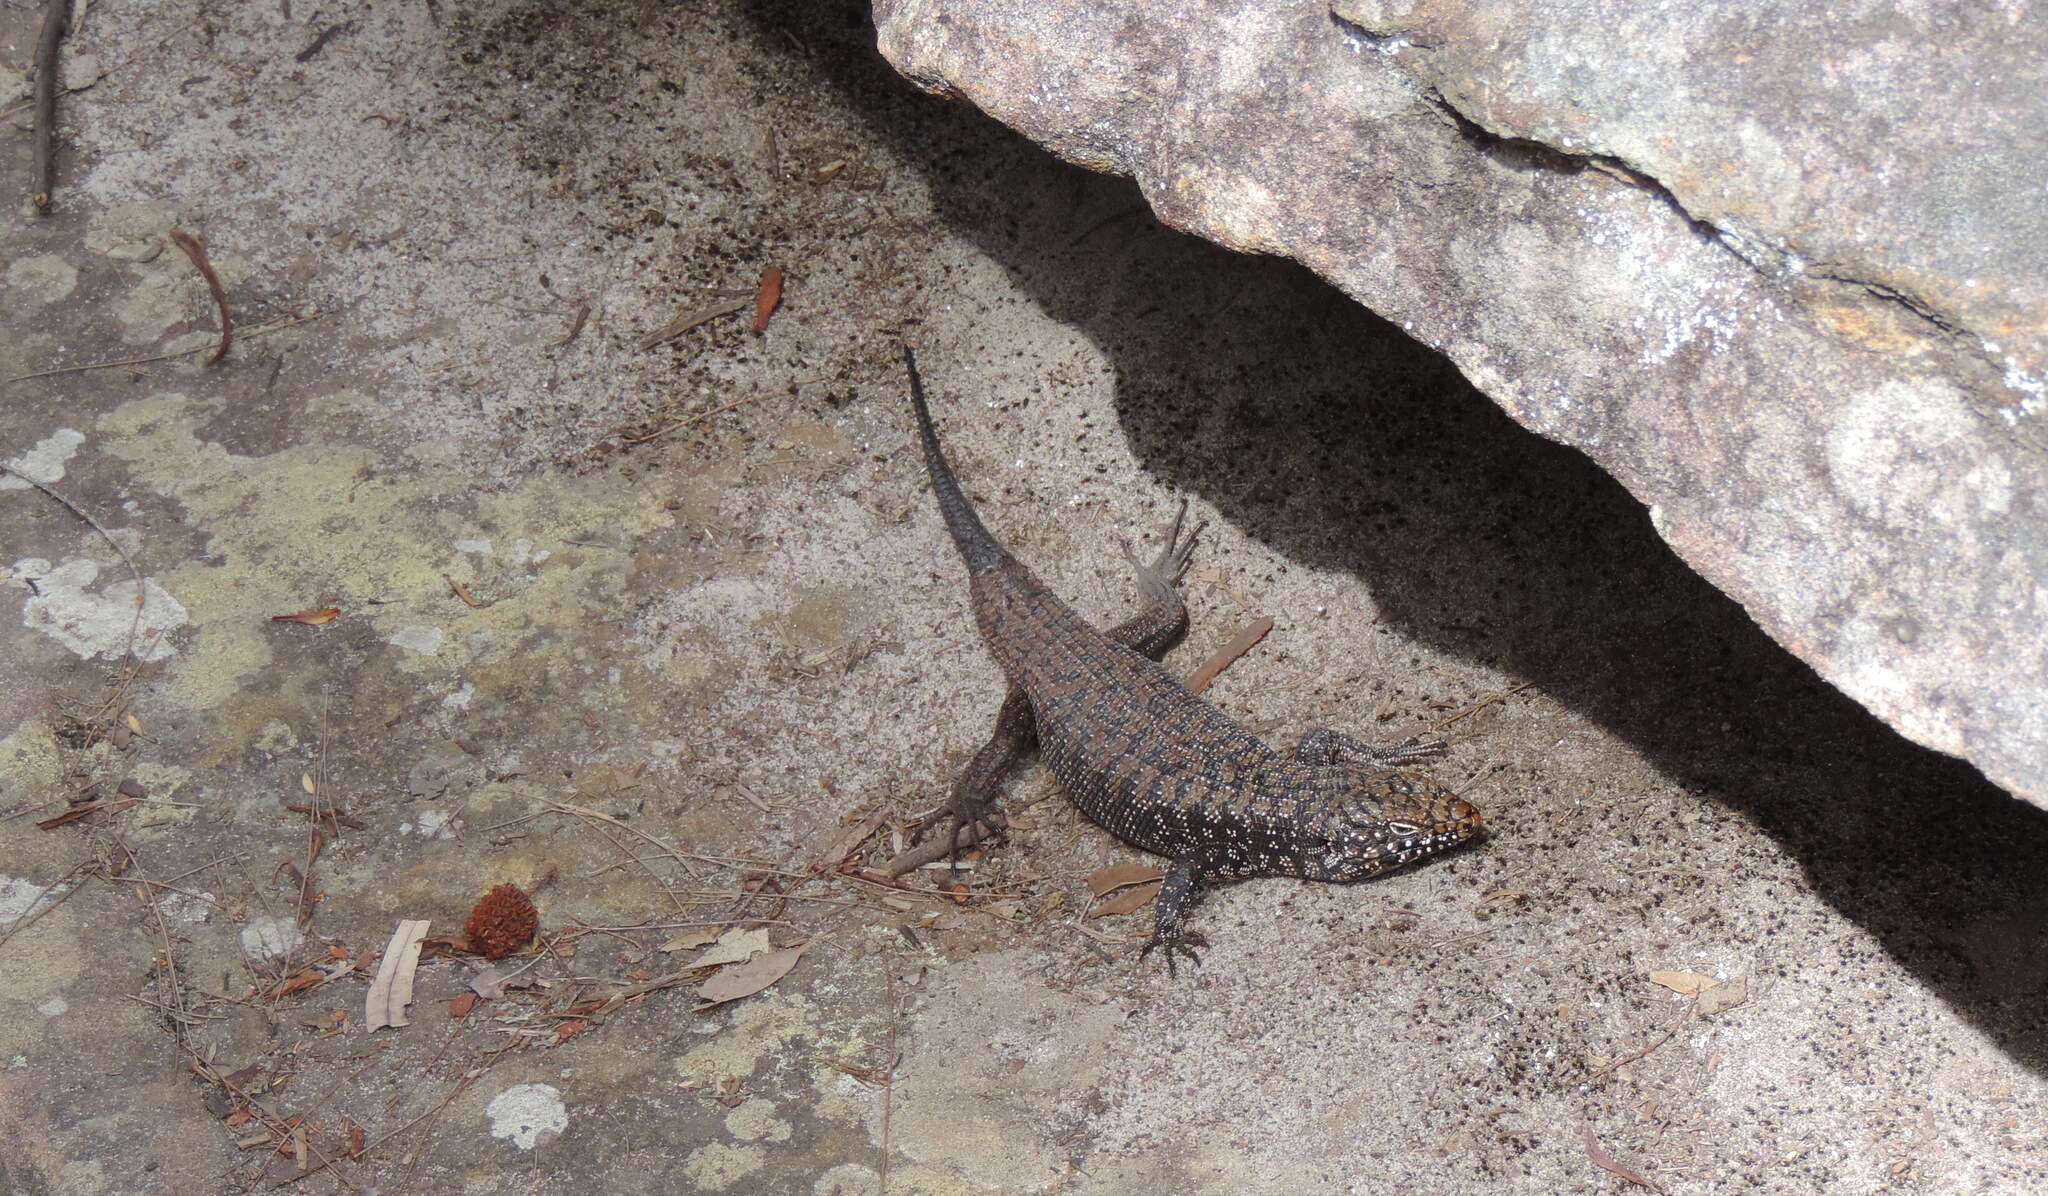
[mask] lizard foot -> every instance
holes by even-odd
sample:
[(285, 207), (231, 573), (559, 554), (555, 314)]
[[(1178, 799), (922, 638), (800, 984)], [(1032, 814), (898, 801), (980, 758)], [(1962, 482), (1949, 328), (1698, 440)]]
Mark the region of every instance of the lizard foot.
[(1164, 542), (1158, 556), (1149, 564), (1141, 562), (1128, 539), (1118, 540), (1124, 555), (1136, 574), (1141, 593), (1148, 601), (1169, 597), (1189, 565), (1201, 533), (1206, 527), (1206, 521), (1200, 522), (1183, 537), (1182, 532), (1189, 501), (1183, 497), (1173, 520), (1164, 531)]
[(921, 820), (911, 831), (911, 841), (920, 843), (933, 827), (943, 822), (946, 826), (949, 867), (949, 879), (957, 879), (959, 854), (961, 849), (960, 837), (962, 829), (979, 824), (987, 831), (978, 841), (984, 842), (1002, 834), (1006, 828), (1006, 820), (998, 803), (992, 800), (964, 803), (956, 799)]
[(1296, 758), (1310, 763), (1331, 764), (1346, 760), (1381, 769), (1404, 769), (1414, 765), (1442, 758), (1447, 753), (1447, 743), (1434, 735), (1417, 735), (1392, 745), (1373, 745), (1326, 728), (1316, 728), (1304, 734), (1296, 749)]
[(1157, 933), (1145, 943), (1140, 952), (1141, 961), (1155, 949), (1163, 948), (1170, 978), (1178, 978), (1174, 959), (1178, 955), (1185, 956), (1193, 967), (1201, 964), (1198, 948), (1205, 948), (1209, 946), (1208, 940), (1199, 931), (1181, 931), (1170, 935)]

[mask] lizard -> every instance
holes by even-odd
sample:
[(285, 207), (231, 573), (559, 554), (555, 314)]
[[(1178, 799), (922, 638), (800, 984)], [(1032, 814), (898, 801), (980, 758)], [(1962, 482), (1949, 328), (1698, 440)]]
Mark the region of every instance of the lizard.
[(1136, 571), (1142, 608), (1136, 617), (1105, 634), (1072, 609), (994, 538), (961, 488), (938, 440), (913, 350), (903, 347), (912, 408), (936, 505), (968, 573), (971, 607), (982, 636), (1010, 685), (993, 734), (955, 781), (948, 802), (953, 838), (996, 808), (1003, 774), (1036, 746), (1063, 789), (1084, 815), (1132, 847), (1170, 859), (1155, 901), (1155, 927), (1139, 958), (1161, 948), (1171, 972), (1177, 955), (1196, 965), (1208, 939), (1187, 925), (1190, 912), (1212, 885), (1261, 875), (1349, 884), (1446, 851), (1478, 833), (1480, 811), (1410, 766), (1443, 756), (1443, 740), (1419, 736), (1390, 746), (1374, 746), (1325, 727), (1304, 733), (1291, 755), (1277, 751), (1169, 673), (1158, 660), (1187, 627), (1186, 608), (1177, 588), (1202, 527), (1183, 537), (1184, 501), (1157, 560), (1145, 566), (1125, 541), (1124, 554)]

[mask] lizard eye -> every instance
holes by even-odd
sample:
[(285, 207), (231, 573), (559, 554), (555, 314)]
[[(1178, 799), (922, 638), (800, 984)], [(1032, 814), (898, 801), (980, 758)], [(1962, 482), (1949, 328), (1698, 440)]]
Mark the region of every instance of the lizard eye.
[(1405, 837), (1420, 834), (1420, 828), (1410, 823), (1393, 821), (1386, 824), (1388, 830), (1395, 835)]

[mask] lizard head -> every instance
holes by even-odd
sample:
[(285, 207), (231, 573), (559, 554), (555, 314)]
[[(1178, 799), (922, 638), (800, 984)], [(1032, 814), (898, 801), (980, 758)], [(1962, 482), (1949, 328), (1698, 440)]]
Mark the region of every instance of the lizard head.
[(1355, 787), (1335, 806), (1320, 828), (1319, 841), (1309, 854), (1310, 879), (1340, 882), (1356, 881), (1445, 851), (1474, 836), (1483, 823), (1478, 810), (1420, 773), (1360, 770)]

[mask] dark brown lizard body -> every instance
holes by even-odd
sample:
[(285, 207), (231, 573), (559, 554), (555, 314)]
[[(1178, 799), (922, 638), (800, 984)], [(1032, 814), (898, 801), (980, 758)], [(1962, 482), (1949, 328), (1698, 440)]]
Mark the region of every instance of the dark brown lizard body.
[(1156, 661), (1186, 627), (1185, 609), (1174, 587), (1200, 529), (1183, 540), (1177, 517), (1158, 561), (1137, 567), (1143, 612), (1106, 635), (1081, 618), (990, 536), (956, 483), (936, 438), (914, 359), (906, 348), (912, 399), (935, 496), (970, 574), (972, 605), (981, 632), (1012, 686), (992, 738), (957, 781), (949, 804), (955, 829), (988, 813), (1007, 768), (1038, 745), (1065, 791), (1087, 816), (1133, 846), (1173, 860), (1157, 901), (1155, 934), (1147, 946), (1193, 957), (1203, 938), (1185, 928), (1185, 917), (1207, 883), (1268, 874), (1339, 883), (1359, 880), (1448, 849), (1472, 836), (1481, 825), (1478, 811), (1425, 776), (1400, 767), (1442, 755), (1442, 741), (1418, 740), (1378, 748), (1322, 728), (1308, 732), (1292, 755), (1282, 755), (1187, 688)]

